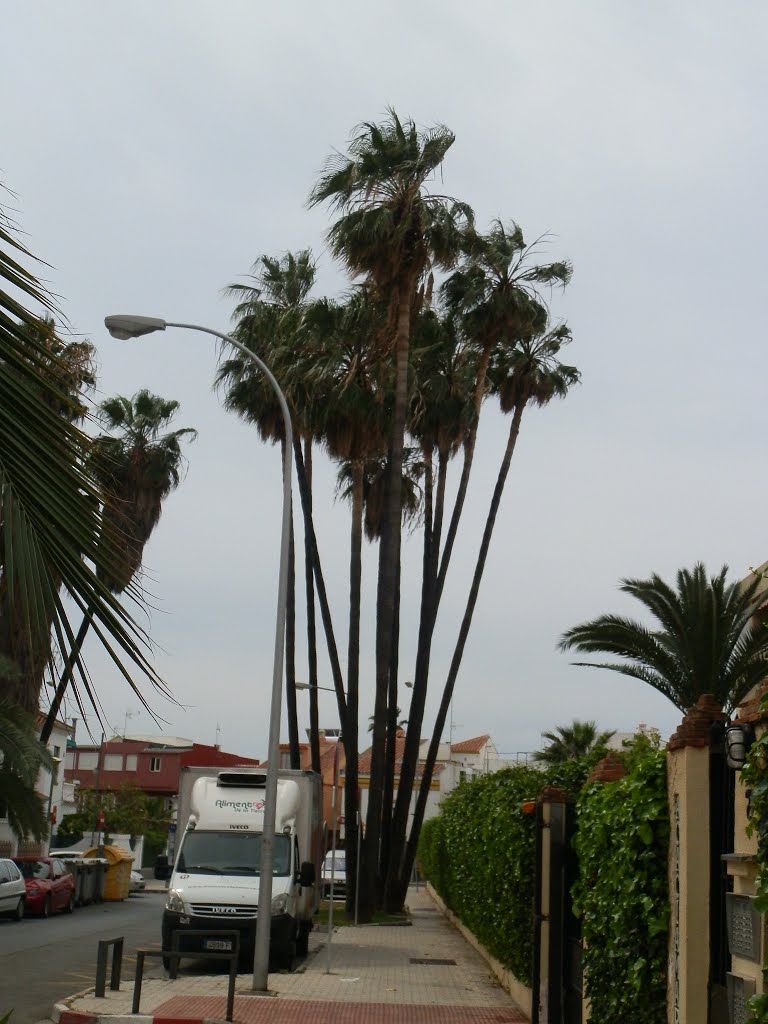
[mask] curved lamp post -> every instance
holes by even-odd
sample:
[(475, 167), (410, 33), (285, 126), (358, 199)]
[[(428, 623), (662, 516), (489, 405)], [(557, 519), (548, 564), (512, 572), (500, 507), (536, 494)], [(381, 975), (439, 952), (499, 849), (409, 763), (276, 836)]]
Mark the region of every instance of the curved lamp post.
[(166, 321), (157, 318), (129, 315), (114, 315), (105, 317), (105, 325), (112, 336), (121, 340), (135, 338), (171, 327), (193, 330), (215, 336), (236, 348), (262, 371), (272, 387), (278, 400), (284, 420), (285, 438), (283, 472), (283, 503), (279, 577), (268, 750), (268, 763), (265, 788), (264, 826), (261, 848), (260, 882), (254, 956), (253, 991), (266, 991), (268, 986), (269, 951), (277, 788), (277, 775), (279, 764), (279, 745), (288, 571), (288, 558), (290, 527), (293, 435), (290, 414), (285, 397), (273, 375), (263, 361), (245, 346), (228, 335), (203, 326)]

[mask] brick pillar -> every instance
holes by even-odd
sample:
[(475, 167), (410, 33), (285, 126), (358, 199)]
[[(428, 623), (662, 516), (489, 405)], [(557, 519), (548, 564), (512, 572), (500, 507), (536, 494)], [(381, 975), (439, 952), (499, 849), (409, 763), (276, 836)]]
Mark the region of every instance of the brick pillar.
[(708, 986), (710, 962), (710, 807), (709, 751), (712, 722), (726, 718), (713, 696), (705, 693), (687, 713), (668, 743), (668, 796), (671, 828), (669, 866), (670, 904), (670, 931), (668, 965), (668, 1024), (701, 1024), (708, 1020), (709, 1006)]

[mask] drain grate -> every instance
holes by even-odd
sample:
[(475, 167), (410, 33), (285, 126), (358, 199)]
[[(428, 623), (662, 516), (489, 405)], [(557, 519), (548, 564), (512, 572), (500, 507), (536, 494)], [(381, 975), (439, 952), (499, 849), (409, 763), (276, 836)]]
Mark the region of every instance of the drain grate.
[(450, 966), (455, 966), (457, 962), (452, 959), (426, 958), (410, 958), (409, 962), (412, 964), (421, 965)]

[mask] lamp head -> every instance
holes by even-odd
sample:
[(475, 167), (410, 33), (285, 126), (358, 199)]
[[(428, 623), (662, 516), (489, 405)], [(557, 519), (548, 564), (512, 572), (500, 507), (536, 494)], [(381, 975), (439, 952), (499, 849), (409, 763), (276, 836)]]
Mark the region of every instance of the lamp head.
[(126, 340), (139, 337), (160, 330), (166, 330), (166, 323), (163, 319), (131, 315), (111, 315), (106, 317), (104, 322), (110, 334), (115, 338), (121, 340)]

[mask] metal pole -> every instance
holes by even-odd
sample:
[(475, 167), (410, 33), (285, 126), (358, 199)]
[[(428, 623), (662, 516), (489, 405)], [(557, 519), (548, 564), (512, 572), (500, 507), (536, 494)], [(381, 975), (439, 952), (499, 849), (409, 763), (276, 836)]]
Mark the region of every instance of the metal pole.
[(105, 733), (102, 732), (98, 758), (96, 782), (96, 791), (94, 827), (91, 837), (91, 847), (94, 847), (95, 838), (98, 829), (99, 839), (99, 847), (98, 852), (100, 856), (103, 856), (103, 844), (101, 840), (101, 832), (98, 828), (99, 813), (101, 802), (101, 795), (100, 784), (102, 768), (102, 763), (104, 756), (104, 749)]
[(360, 875), (361, 839), (362, 823), (360, 813), (358, 809), (357, 814), (357, 851), (356, 866), (355, 889), (355, 909), (354, 924), (358, 925), (359, 891)]
[(280, 558), (268, 748), (268, 765), (266, 774), (264, 820), (261, 848), (259, 899), (256, 928), (252, 990), (265, 992), (268, 987), (269, 954), (272, 892), (272, 876), (277, 796), (277, 775), (279, 767), (279, 746), (288, 572), (288, 559), (291, 513), (291, 488), (293, 445), (293, 434), (289, 409), (284, 394), (270, 370), (258, 356), (232, 337), (215, 330), (191, 324), (166, 322), (167, 326), (196, 330), (216, 336), (234, 347), (258, 366), (267, 379), (276, 395), (284, 421), (285, 441), (283, 456), (283, 501)]
[(336, 844), (337, 829), (338, 825), (336, 812), (337, 808), (338, 762), (338, 751), (342, 736), (338, 736), (336, 743), (334, 757), (334, 781), (332, 797), (332, 817), (333, 823), (332, 848), (331, 882), (328, 918), (328, 938), (327, 943), (326, 974), (330, 973), (331, 957), (331, 949), (333, 929), (334, 886), (335, 876)]

